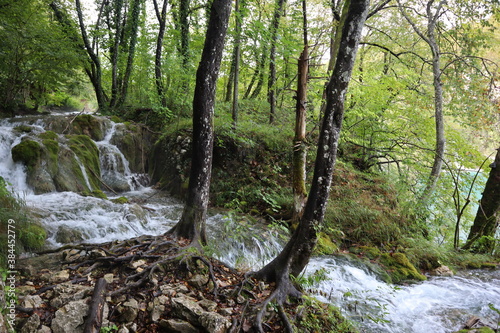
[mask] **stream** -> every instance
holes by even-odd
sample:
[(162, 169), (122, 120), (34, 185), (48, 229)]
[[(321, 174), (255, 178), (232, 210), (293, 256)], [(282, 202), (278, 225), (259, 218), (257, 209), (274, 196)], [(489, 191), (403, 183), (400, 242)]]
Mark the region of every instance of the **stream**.
[[(318, 271), (323, 278), (316, 280), (309, 290), (319, 299), (337, 305), (345, 316), (358, 323), (361, 332), (422, 333), (455, 332), (474, 314), (492, 323), (500, 322), (499, 315), (489, 307), (489, 302), (500, 310), (500, 271), (472, 270), (458, 272), (454, 277), (430, 277), (427, 281), (405, 286), (388, 285), (377, 278), (368, 268), (336, 256), (313, 257), (304, 274), (311, 275)], [(126, 161), (118, 148), (110, 143), (116, 126), (109, 126), (104, 139), (96, 143), (100, 150), (101, 176), (120, 178), (130, 185), (131, 191), (118, 194), (129, 199), (128, 203), (123, 204), (92, 197), (85, 197), (72, 192), (54, 192), (36, 195), (26, 183), (26, 171), (22, 165), (13, 162), (10, 150), (20, 142), (25, 133), (15, 131), (14, 127), (24, 124), (32, 127), (33, 131), (44, 132), (43, 120), (16, 118), (0, 121), (0, 176), (10, 183), (11, 190), (21, 197), (37, 214), (48, 233), (47, 245), (53, 247), (59, 246), (69, 239), (75, 242), (99, 243), (130, 238), (146, 234), (159, 235), (170, 229), (178, 220), (182, 212), (182, 203), (164, 193), (134, 181), (138, 177), (128, 170)], [(277, 230), (238, 219), (224, 212), (210, 212), (207, 224), (208, 240), (218, 239), (209, 249), (215, 257), (232, 266), (249, 270), (260, 268), (278, 253), (286, 241)], [(115, 194), (107, 193), (109, 199), (118, 198)], [(121, 163), (122, 167), (118, 168), (116, 163)]]

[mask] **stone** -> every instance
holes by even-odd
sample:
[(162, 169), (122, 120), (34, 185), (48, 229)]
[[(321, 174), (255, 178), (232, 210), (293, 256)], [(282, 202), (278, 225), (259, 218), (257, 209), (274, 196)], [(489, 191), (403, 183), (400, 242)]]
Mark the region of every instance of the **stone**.
[(48, 326), (42, 325), (40, 329), (38, 329), (37, 333), (52, 333), (52, 331)]
[(212, 312), (216, 310), (218, 305), (217, 303), (206, 299), (204, 299), (200, 301), (199, 300), (198, 304), (203, 307), (206, 311), (208, 311)]
[(42, 280), (44, 280), (52, 284), (63, 282), (69, 280), (70, 275), (69, 274), (68, 270), (64, 270), (60, 271), (41, 275)]
[(139, 310), (139, 303), (134, 299), (132, 298), (117, 307), (117, 310), (119, 314), (119, 321), (126, 323), (130, 323), (134, 321), (137, 317)]
[(103, 277), (108, 284), (111, 284), (112, 283), (114, 279), (114, 275), (111, 273), (107, 274), (106, 273)]
[(21, 304), (20, 302), (21, 307), (26, 308), (37, 308), (41, 307), (44, 302), (40, 296), (38, 295), (27, 295), (21, 299)]
[(50, 300), (50, 305), (56, 308), (59, 308), (72, 301), (82, 300), (83, 298), (91, 295), (93, 291), (93, 287), (74, 284), (70, 282), (66, 282), (55, 286), (53, 290), (53, 297), (51, 301)]
[(199, 274), (197, 274), (192, 277), (192, 278), (188, 280), (188, 283), (192, 286), (198, 289), (202, 289), (208, 282), (208, 278), (206, 276)]
[(39, 317), (38, 314), (35, 313), (28, 318), (22, 327), (20, 331), (20, 333), (37, 333), (37, 329), (41, 322)]
[(197, 302), (196, 300), (190, 297), (181, 294), (179, 297), (172, 298), (171, 303), (172, 301), (172, 310), (177, 316), (186, 320), (192, 323), (199, 323), (199, 318), (205, 311)]
[(166, 332), (179, 333), (198, 333), (201, 332), (197, 329), (191, 324), (190, 323), (183, 320), (177, 319), (167, 319), (169, 320), (162, 319), (159, 324), (162, 328), (164, 328)]
[[(75, 243), (76, 243), (83, 240), (84, 238), (82, 232), (78, 230), (72, 229), (66, 226), (61, 225), (58, 229), (55, 236), (55, 241), (62, 244)], [(73, 258), (76, 259), (78, 258)]]
[(84, 318), (87, 314), (89, 307), (86, 300), (79, 300), (70, 302), (63, 307), (56, 311), (55, 316), (52, 322), (51, 328), (54, 333), (65, 333), (69, 332), (74, 333), (83, 333)]
[(231, 326), (231, 322), (225, 317), (217, 313), (211, 312), (206, 312), (201, 315), (199, 320), (201, 324), (208, 332), (215, 333), (225, 333)]
[(453, 276), (454, 274), (452, 270), (448, 267), (443, 265), (435, 269), (432, 273), (432, 275), (438, 276), (449, 277)]

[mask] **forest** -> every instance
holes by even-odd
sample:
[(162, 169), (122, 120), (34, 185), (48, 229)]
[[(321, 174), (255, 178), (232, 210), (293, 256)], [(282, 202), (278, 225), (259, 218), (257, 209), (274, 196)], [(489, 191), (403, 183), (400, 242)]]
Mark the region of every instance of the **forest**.
[[(19, 0), (15, 2), (0, 0), (0, 161), (0, 218), (3, 289), (1, 331), (51, 332), (165, 332), (399, 332), (386, 309), (358, 320), (352, 303), (325, 305), (321, 297), (331, 300), (319, 286), (326, 280), (330, 269), (309, 270), (324, 257), (370, 267), (386, 284), (407, 286), (436, 275), (451, 276), (460, 271), (486, 270), (498, 282), (499, 261), (500, 159), (498, 63), (500, 59), (499, 4), (496, 0), (273, 0), (170, 0)], [(58, 212), (29, 207), (37, 201), (48, 201), (51, 193), (76, 193), (69, 201), (89, 203), (74, 210), (90, 210), (90, 203), (118, 206), (141, 220), (141, 229), (160, 208), (152, 208), (147, 199), (130, 197), (129, 191), (146, 189), (168, 194), (183, 204), (172, 222), (111, 239), (103, 230), (99, 239), (68, 225), (53, 227), (67, 218)], [(241, 258), (231, 265), (225, 260), (230, 250), (221, 247), (220, 237), (243, 249), (251, 238), (270, 241), (261, 227), (279, 234), (278, 248), (255, 266)], [(457, 332), (482, 326), (495, 333), (500, 327), (500, 291), (497, 287), (476, 313), (478, 320), (471, 325), (465, 314), (443, 332)], [(57, 311), (73, 303), (84, 306), (81, 321), (70, 327)], [(56, 289), (71, 280), (90, 301), (66, 300)], [(28, 260), (22, 259), (24, 253), (37, 253), (50, 264), (49, 274)], [(198, 298), (216, 305), (196, 310), (187, 291), (198, 289)], [(222, 235), (214, 236), (213, 218), (223, 214)], [(50, 306), (25, 301), (41, 293)], [(16, 303), (16, 315), (10, 321), (8, 303)], [(428, 333), (430, 326), (424, 326), (403, 331)], [(173, 317), (190, 326), (177, 327)], [(124, 181), (113, 173), (118, 171), (129, 178)], [(348, 289), (341, 298), (349, 298), (354, 293)], [(109, 161), (119, 155), (121, 165)], [(356, 323), (366, 321), (378, 326)]]

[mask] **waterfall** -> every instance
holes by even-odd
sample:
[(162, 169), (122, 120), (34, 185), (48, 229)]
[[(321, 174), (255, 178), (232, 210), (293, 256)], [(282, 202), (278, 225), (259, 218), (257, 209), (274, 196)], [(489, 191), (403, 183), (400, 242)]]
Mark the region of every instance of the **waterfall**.
[[(476, 271), (462, 272), (453, 277), (430, 277), (428, 281), (406, 286), (392, 286), (381, 281), (366, 267), (335, 256), (312, 257), (304, 274), (313, 282), (309, 291), (322, 301), (329, 302), (339, 307), (347, 317), (358, 323), (361, 332), (380, 333), (445, 333), (457, 331), (463, 323), (473, 315), (478, 315), (494, 322), (498, 320), (498, 316), (487, 304), (492, 303), (496, 308), (500, 308), (500, 271)], [(134, 183), (140, 175), (133, 175), (123, 154), (112, 142), (118, 125), (110, 121), (102, 141), (95, 142), (100, 151), (101, 177), (105, 182), (122, 182), (127, 191), (117, 196), (108, 193), (109, 200), (83, 196), (70, 192), (55, 192), (38, 195), (33, 194), (26, 183), (26, 173), (23, 166), (13, 162), (10, 151), (26, 134), (13, 128), (26, 123), (39, 133), (45, 129), (41, 120), (16, 119), (0, 122), (0, 176), (10, 183), (17, 193), (26, 193), (26, 202), (36, 213), (47, 230), (49, 237), (47, 241), (49, 246), (58, 246), (69, 242), (76, 243), (80, 242), (97, 243), (126, 239), (146, 234), (161, 235), (171, 228), (181, 217), (183, 204), (162, 192)], [(232, 266), (247, 270), (255, 270), (266, 264), (278, 254), (286, 241), (280, 232), (245, 218), (219, 212), (211, 214), (207, 221), (209, 249), (212, 255)], [(129, 202), (119, 204), (118, 196), (125, 196)]]

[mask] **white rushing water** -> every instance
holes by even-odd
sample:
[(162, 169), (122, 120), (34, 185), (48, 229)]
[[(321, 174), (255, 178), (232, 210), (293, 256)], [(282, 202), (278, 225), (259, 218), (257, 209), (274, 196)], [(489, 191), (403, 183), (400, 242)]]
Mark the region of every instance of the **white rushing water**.
[[(492, 322), (499, 321), (498, 315), (487, 306), (491, 302), (496, 308), (500, 308), (500, 271), (472, 271), (460, 273), (451, 278), (432, 277), (427, 281), (407, 286), (395, 287), (381, 281), (365, 267), (359, 266), (338, 257), (318, 257), (311, 260), (304, 274), (311, 275), (320, 270), (324, 279), (318, 279), (312, 289), (319, 299), (339, 306), (346, 316), (358, 322), (362, 332), (385, 333), (444, 333), (457, 331), (463, 323), (473, 315), (480, 316)], [(23, 166), (12, 161), (11, 148), (20, 142), (23, 134), (12, 128), (26, 122), (22, 119), (17, 119), (15, 124), (7, 121), (0, 122), (0, 176), (10, 183), (13, 190), (26, 200), (27, 204), (34, 209), (48, 232), (48, 246), (60, 246), (63, 239), (75, 242), (100, 243), (120, 239), (126, 239), (146, 234), (159, 236), (168, 230), (179, 220), (183, 207), (180, 202), (159, 191), (141, 185), (133, 180), (144, 176), (132, 174), (122, 153), (110, 142), (117, 126), (112, 123), (108, 128), (104, 139), (96, 143), (100, 151), (101, 177), (111, 179), (119, 178), (128, 183), (132, 191), (118, 194), (128, 198), (129, 202), (124, 204), (115, 203), (110, 200), (82, 196), (71, 192), (57, 192), (35, 195), (26, 183), (26, 174)], [(208, 236), (213, 246), (211, 250), (216, 257), (230, 265), (250, 270), (261, 267), (279, 253), (284, 243), (278, 232), (264, 226), (260, 227), (253, 222), (221, 213), (212, 213), (207, 222)], [(43, 132), (43, 121), (37, 121), (32, 127), (35, 132)], [(114, 194), (107, 193), (110, 199), (117, 198)]]

